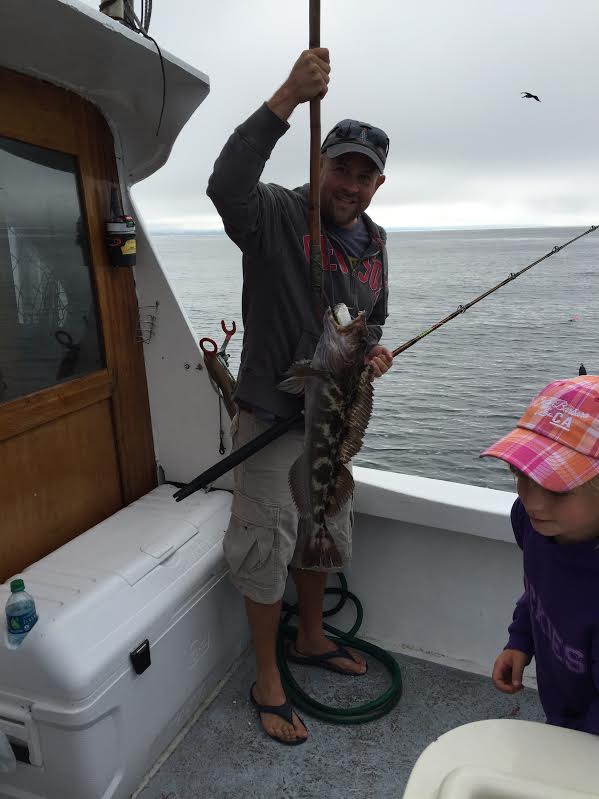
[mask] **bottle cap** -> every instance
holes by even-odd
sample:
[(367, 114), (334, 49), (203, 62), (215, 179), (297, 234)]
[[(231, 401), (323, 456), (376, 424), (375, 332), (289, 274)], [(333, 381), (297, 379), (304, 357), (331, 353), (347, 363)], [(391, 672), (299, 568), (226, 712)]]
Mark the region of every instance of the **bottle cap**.
[(23, 579), (13, 579), (10, 584), (10, 588), (11, 592), (15, 593), (16, 592), (23, 591), (25, 587)]

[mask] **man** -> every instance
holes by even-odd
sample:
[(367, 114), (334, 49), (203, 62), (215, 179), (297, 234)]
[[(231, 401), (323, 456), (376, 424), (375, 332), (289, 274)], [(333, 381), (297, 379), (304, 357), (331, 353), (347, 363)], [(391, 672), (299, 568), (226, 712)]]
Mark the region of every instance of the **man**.
[[(316, 313), (309, 265), (308, 186), (293, 190), (260, 182), (260, 176), (276, 142), (290, 128), (287, 120), (299, 104), (326, 95), (330, 69), (328, 49), (317, 48), (303, 52), (280, 89), (231, 135), (216, 163), (207, 190), (223, 220), (226, 232), (243, 252), (243, 298), (244, 342), (235, 398), (240, 410), (232, 424), (233, 445), (236, 449), (265, 430), (277, 419), (290, 417), (301, 409), (303, 400), (276, 388), (293, 362), (312, 357), (322, 330), (322, 320)], [(236, 467), (232, 518), (223, 543), (233, 582), (244, 596), (256, 655), (256, 680), (250, 694), (266, 733), (282, 743), (297, 744), (306, 740), (308, 730), (286, 701), (276, 662), (275, 645), (288, 566), (294, 576), (300, 610), (297, 640), (289, 658), (357, 676), (367, 671), (364, 658), (326, 639), (322, 625), (323, 601), (327, 572), (303, 569), (296, 547), (298, 518), (288, 487), (288, 470), (303, 448), (303, 431), (295, 428)], [(342, 301), (355, 311), (365, 310), (368, 323), (368, 360), (379, 377), (392, 365), (391, 352), (378, 344), (387, 312), (387, 262), (384, 232), (363, 213), (381, 184), (389, 142), (382, 130), (348, 119), (332, 130), (323, 143), (321, 169), (321, 210), (324, 237), (321, 305), (325, 307)], [(351, 505), (349, 501), (329, 526), (345, 564), (351, 556)]]

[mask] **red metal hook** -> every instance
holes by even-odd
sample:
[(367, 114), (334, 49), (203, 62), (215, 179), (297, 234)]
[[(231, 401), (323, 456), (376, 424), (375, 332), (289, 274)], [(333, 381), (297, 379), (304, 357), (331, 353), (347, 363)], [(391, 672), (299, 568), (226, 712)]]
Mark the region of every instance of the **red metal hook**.
[(228, 344), (231, 338), (236, 332), (236, 324), (234, 320), (232, 323), (232, 328), (228, 329), (226, 325), (224, 320), (221, 320), (221, 327), (223, 331), (226, 335), (223, 343), (219, 352), (219, 355), (226, 357), (224, 358), (229, 358), (225, 354)]
[[(218, 349), (216, 342), (212, 339), (208, 337), (204, 337), (199, 341), (199, 345), (205, 357), (214, 357), (217, 355)], [(207, 345), (210, 345), (211, 349), (209, 349)]]

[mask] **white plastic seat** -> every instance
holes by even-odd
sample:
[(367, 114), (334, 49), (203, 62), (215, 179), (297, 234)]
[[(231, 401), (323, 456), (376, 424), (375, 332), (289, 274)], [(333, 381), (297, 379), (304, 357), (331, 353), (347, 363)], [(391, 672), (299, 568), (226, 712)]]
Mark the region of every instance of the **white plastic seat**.
[(423, 751), (414, 767), (402, 799), (590, 799), (599, 797), (599, 737), (539, 723), (503, 719), (477, 722), (459, 727), (443, 735)]

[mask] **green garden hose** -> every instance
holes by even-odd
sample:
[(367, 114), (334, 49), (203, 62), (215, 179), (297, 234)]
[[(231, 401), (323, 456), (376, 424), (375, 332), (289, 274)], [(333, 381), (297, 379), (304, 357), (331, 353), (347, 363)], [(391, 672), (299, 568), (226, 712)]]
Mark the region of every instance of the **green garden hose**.
[(349, 708), (335, 708), (322, 704), (306, 694), (296, 681), (289, 667), (286, 656), (286, 641), (294, 641), (297, 635), (297, 628), (289, 623), (291, 618), (297, 614), (297, 606), (284, 605), (285, 615), (279, 628), (277, 643), (277, 658), (285, 692), (289, 701), (302, 712), (326, 722), (340, 724), (360, 724), (375, 720), (389, 713), (400, 700), (402, 692), (402, 680), (399, 666), (393, 657), (386, 651), (355, 636), (361, 625), (363, 617), (363, 610), (359, 599), (348, 590), (346, 578), (339, 572), (340, 588), (326, 588), (326, 593), (340, 596), (337, 605), (323, 614), (324, 618), (331, 617), (340, 611), (349, 598), (356, 606), (356, 620), (349, 632), (343, 632), (328, 624), (324, 624), (325, 630), (332, 635), (332, 640), (361, 651), (382, 663), (391, 675), (391, 685), (381, 696), (363, 704)]

